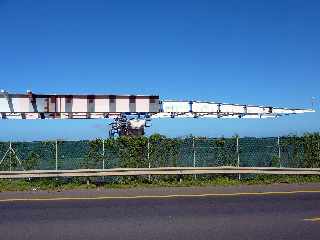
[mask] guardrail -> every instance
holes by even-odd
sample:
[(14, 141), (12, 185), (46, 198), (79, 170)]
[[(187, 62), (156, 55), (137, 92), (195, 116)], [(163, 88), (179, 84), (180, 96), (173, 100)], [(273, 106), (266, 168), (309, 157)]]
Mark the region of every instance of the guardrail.
[(286, 168), (264, 167), (241, 167), (224, 166), (220, 167), (174, 167), (152, 168), (124, 168), (102, 169), (88, 169), (66, 170), (40, 170), (18, 171), (0, 171), (0, 179), (36, 178), (63, 177), (89, 177), (112, 176), (129, 176), (172, 175), (190, 175), (213, 174), (259, 174), (282, 175), (320, 175), (320, 168)]

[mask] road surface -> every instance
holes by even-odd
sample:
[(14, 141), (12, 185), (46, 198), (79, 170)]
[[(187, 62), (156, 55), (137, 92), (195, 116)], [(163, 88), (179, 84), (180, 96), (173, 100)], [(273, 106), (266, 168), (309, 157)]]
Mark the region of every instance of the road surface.
[[(177, 190), (177, 194), (173, 194), (175, 190), (171, 189), (170, 195), (160, 194), (156, 196), (155, 190), (143, 190), (143, 195), (121, 196), (114, 193), (104, 197), (98, 194), (98, 198), (94, 196), (88, 197), (70, 197), (60, 198), (65, 194), (61, 192), (59, 197), (48, 197), (55, 200), (30, 200), (23, 201), (16, 198), (19, 193), (14, 193), (16, 199), (8, 199), (6, 194), (0, 194), (0, 239), (30, 239), (34, 240), (65, 239), (85, 240), (92, 239), (181, 239), (185, 240), (192, 239), (286, 239), (290, 240), (297, 239), (320, 239), (320, 190), (316, 185), (316, 191), (303, 191), (302, 186), (293, 193), (294, 189), (289, 189), (291, 193), (282, 192), (262, 194), (249, 190), (240, 195), (235, 192), (225, 191), (221, 188), (215, 190), (206, 188), (195, 188), (187, 190), (182, 194), (183, 190)], [(120, 190), (119, 194), (136, 190)], [(21, 193), (23, 198), (27, 197), (27, 193)], [(288, 190), (285, 186), (283, 190)]]

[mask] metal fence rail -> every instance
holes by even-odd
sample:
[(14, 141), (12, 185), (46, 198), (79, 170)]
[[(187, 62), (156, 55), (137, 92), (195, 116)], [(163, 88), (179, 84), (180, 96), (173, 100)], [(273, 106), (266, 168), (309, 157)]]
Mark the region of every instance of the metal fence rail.
[[(131, 138), (110, 139), (89, 141), (61, 141), (9, 142), (0, 142), (0, 178), (6, 176), (25, 176), (29, 174), (42, 174), (42, 176), (70, 176), (65, 174), (76, 174), (69, 170), (75, 170), (83, 174), (83, 169), (92, 169), (96, 173), (86, 172), (90, 174), (97, 174), (97, 169), (101, 170), (97, 176), (107, 176), (112, 173), (117, 174), (123, 173), (119, 169), (134, 169), (124, 173), (130, 175), (133, 171), (140, 174), (140, 169), (149, 169), (148, 175), (173, 174), (172, 168), (177, 168), (175, 174), (202, 174), (198, 171), (210, 171), (210, 173), (239, 173), (245, 173), (250, 170), (250, 173), (262, 174), (283, 174), (284, 170), (290, 170), (289, 174), (295, 173), (304, 174), (316, 174), (312, 168), (316, 169), (320, 167), (320, 139), (311, 139), (309, 144), (293, 140), (289, 137), (255, 138), (241, 138), (237, 137), (229, 138), (210, 138), (188, 137), (183, 139), (179, 138), (166, 138), (159, 136), (137, 138), (133, 142)], [(159, 170), (164, 168), (167, 170)]]
[(261, 174), (284, 175), (320, 175), (320, 168), (293, 168), (253, 167), (183, 167), (168, 167), (166, 168), (129, 168), (107, 169), (88, 169), (66, 170), (46, 170), (12, 171), (4, 171), (0, 172), (0, 179), (32, 178), (55, 177), (90, 177), (113, 176), (128, 176), (173, 175), (179, 175), (224, 174)]

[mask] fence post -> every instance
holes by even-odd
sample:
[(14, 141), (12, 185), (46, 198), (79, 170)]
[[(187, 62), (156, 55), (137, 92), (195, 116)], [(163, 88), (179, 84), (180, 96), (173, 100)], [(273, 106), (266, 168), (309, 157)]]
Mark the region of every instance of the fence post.
[(12, 165), (11, 167), (12, 163), (12, 150), (11, 152), (12, 147), (12, 143), (10, 140), (9, 145), (10, 154), (9, 163), (9, 171), (12, 171)]
[(280, 140), (280, 136), (278, 136), (278, 142), (277, 140), (278, 148), (278, 152), (279, 166), (281, 169), (281, 151)]
[(320, 141), (318, 139), (318, 159), (320, 162)]
[[(147, 139), (147, 154), (148, 168), (150, 169), (151, 168), (150, 155), (150, 145), (149, 136)], [(151, 175), (148, 175), (148, 180), (151, 181)]]
[(148, 168), (151, 168), (150, 155), (150, 142), (148, 137), (147, 144), (147, 156), (148, 164)]
[(103, 138), (102, 140), (102, 154), (103, 158), (102, 165), (103, 165), (102, 168), (104, 171), (105, 167), (105, 142)]
[[(196, 165), (196, 156), (195, 143), (195, 139), (193, 135), (192, 140), (193, 154), (193, 166), (195, 169)], [(194, 175), (194, 179), (197, 179), (197, 177), (195, 173)]]
[[(239, 169), (240, 165), (240, 160), (239, 145), (239, 136), (237, 136), (236, 139), (236, 144), (237, 158), (237, 166)], [(238, 180), (241, 180), (241, 175), (239, 172), (238, 176)]]
[(56, 140), (55, 143), (55, 170), (58, 170), (58, 140)]

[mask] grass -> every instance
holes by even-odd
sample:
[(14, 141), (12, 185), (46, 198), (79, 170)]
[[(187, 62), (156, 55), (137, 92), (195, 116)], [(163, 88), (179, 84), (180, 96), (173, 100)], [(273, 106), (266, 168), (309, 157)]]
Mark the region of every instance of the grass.
[(243, 175), (240, 181), (236, 176), (198, 176), (195, 180), (193, 176), (173, 177), (152, 177), (150, 182), (147, 177), (143, 178), (131, 177), (121, 177), (110, 179), (104, 179), (107, 181), (100, 181), (103, 179), (91, 178), (89, 182), (88, 179), (84, 178), (37, 179), (25, 180), (0, 180), (0, 192), (13, 191), (37, 191), (41, 190), (52, 191), (59, 191), (75, 189), (86, 189), (109, 188), (123, 188), (146, 187), (180, 187), (203, 186), (219, 186), (242, 185), (240, 184), (249, 185), (259, 184), (260, 185), (285, 183), (289, 184), (320, 183), (320, 176), (277, 176), (259, 175), (257, 176)]

